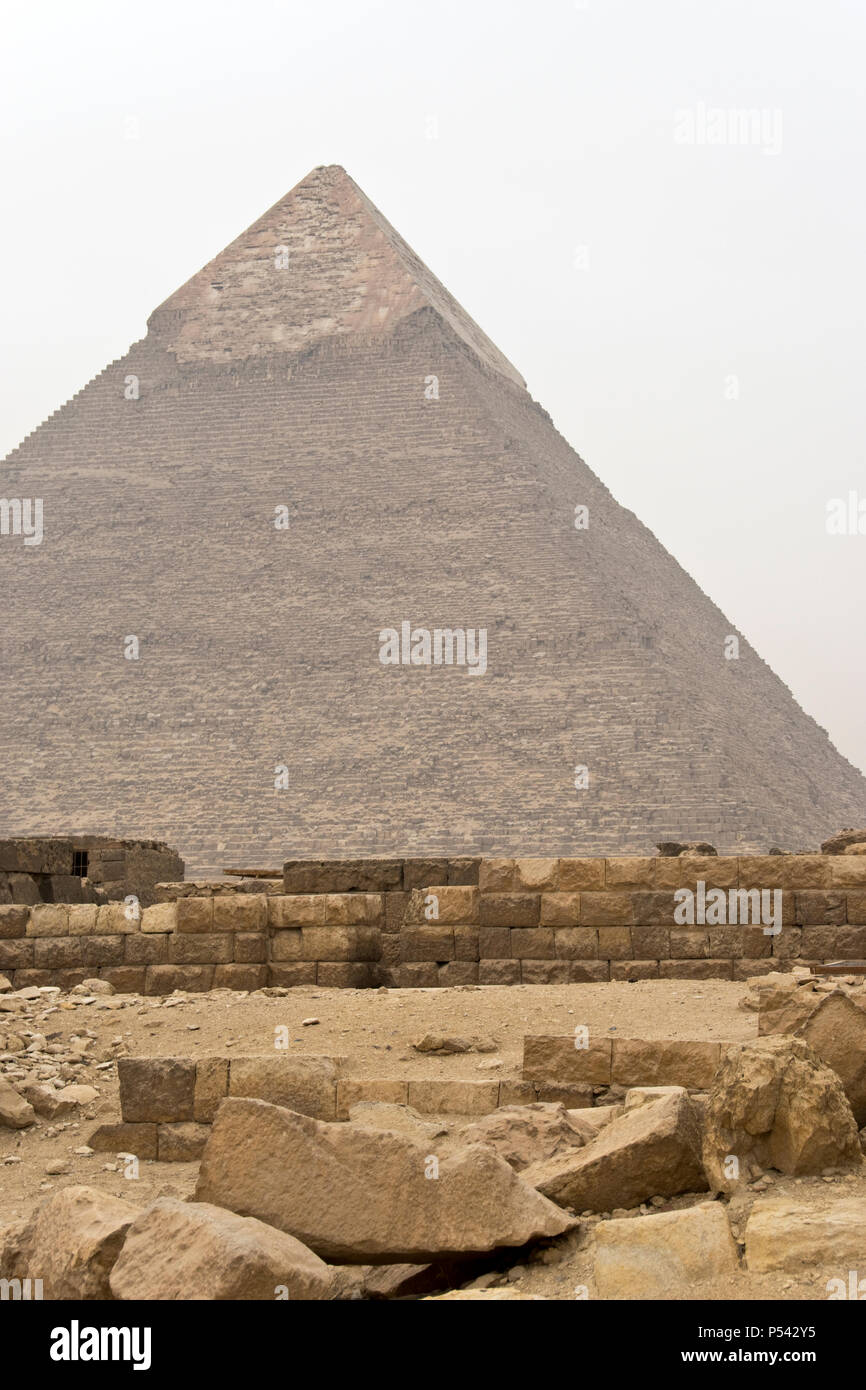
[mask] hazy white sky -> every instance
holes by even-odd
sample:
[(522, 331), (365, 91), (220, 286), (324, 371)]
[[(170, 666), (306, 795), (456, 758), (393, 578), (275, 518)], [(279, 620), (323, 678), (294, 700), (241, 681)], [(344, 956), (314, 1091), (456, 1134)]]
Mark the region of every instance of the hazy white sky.
[[(318, 163), (341, 163), (525, 376), (532, 393), (618, 499), (641, 517), (744, 633), (851, 761), (866, 769), (864, 582), (866, 535), (829, 536), (824, 526), (828, 499), (866, 493), (863, 372), (866, 122), (866, 4), (860, 0), (627, 0), (314, 0), (170, 0), (123, 6), (104, 0), (3, 0), (0, 60), (2, 395), (1, 455), (142, 334), (152, 309)], [(760, 119), (740, 125), (736, 112), (752, 110)]]

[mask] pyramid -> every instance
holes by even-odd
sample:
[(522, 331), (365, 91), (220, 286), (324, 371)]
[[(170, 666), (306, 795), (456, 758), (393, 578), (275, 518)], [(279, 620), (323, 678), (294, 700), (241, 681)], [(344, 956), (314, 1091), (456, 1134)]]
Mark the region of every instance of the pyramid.
[[(0, 564), (9, 600), (2, 636), (5, 687), (0, 834), (99, 833), (162, 838), (179, 848), (194, 874), (234, 865), (270, 867), (290, 857), (377, 854), (646, 854), (659, 839), (708, 840), (724, 852), (813, 846), (841, 825), (866, 824), (866, 784), (740, 634), (632, 513), (615, 501), (528, 393), (521, 377), (339, 166), (319, 167), (153, 313), (145, 336), (29, 436), (5, 461), (4, 496), (43, 499), (44, 541), (27, 547), (14, 535), (0, 539)], [(382, 634), (407, 625), (413, 645), (421, 629), (487, 634), (487, 665), (382, 663)]]

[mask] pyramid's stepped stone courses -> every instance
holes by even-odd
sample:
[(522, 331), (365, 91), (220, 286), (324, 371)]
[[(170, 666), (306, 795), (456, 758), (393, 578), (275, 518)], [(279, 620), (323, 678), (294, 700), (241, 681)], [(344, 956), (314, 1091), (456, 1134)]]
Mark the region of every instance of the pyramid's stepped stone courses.
[[(157, 901), (136, 918), (120, 903), (0, 905), (0, 968), (16, 986), (58, 984), (66, 988), (98, 975), (120, 991), (155, 994), (215, 988), (254, 990), (269, 985), (441, 987), (457, 985), (576, 983), (657, 978), (748, 979), (805, 964), (866, 956), (866, 856), (654, 857), (288, 861), (281, 882), (262, 890), (262, 882), (158, 884)], [(700, 885), (721, 892), (748, 924), (685, 926), (675, 922), (676, 890)], [(761, 892), (781, 892), (781, 931), (754, 924), (761, 911)], [(762, 1008), (758, 1029), (794, 1029), (806, 1015), (791, 1016), (787, 1003), (777, 1019)]]
[(370, 1130), (350, 1124), (326, 1124), (263, 1101), (230, 1099), (220, 1108), (203, 1156), (195, 1198), (255, 1217), (290, 1233), (325, 1259), (350, 1263), (412, 1262), (515, 1246), (563, 1233), (574, 1225), (568, 1216), (522, 1181), (503, 1159), (482, 1144), (460, 1149), (441, 1158), (434, 1174), (429, 1149), (392, 1132)]
[[(295, 353), (322, 338), (343, 334), (390, 334), (399, 320), (431, 305), (486, 364), (523, 388), (524, 380), (340, 167), (319, 167), (155, 311), (148, 322), (149, 331), (181, 360), (267, 357), (277, 345), (282, 351)], [(273, 275), (277, 247), (287, 255), (286, 274)]]
[[(313, 854), (504, 852), (517, 843), (539, 852), (643, 850), (659, 840), (705, 839), (721, 849), (817, 843), (832, 825), (866, 823), (866, 785), (744, 641), (739, 662), (721, 656), (731, 625), (636, 519), (612, 499), (525, 391), (517, 374), (424, 270), (341, 170), (318, 171), (154, 314), (148, 335), (8, 457), (6, 495), (45, 498), (46, 538), (38, 550), (3, 545), (0, 558), (16, 600), (4, 624), (0, 656), (16, 680), (16, 697), (1, 734), (8, 824), (23, 833), (65, 823), (96, 831), (109, 804), (124, 834), (155, 834), (179, 845), (195, 874), (233, 863), (278, 863), (291, 844)], [(490, 667), (484, 676), (380, 666), (377, 633), (405, 619), (428, 626), (487, 627)], [(273, 793), (274, 765), (281, 757), (290, 768), (289, 790)], [(141, 660), (124, 661), (121, 642), (129, 632), (140, 636)], [(591, 793), (574, 792), (575, 764), (591, 767)], [(291, 507), (289, 532), (273, 530), (274, 507)], [(589, 505), (590, 530), (574, 532), (574, 506)], [(289, 246), (289, 269), (274, 268), (275, 245)], [(127, 376), (139, 377), (139, 400), (123, 399)], [(439, 400), (425, 400), (424, 381), (438, 376)]]

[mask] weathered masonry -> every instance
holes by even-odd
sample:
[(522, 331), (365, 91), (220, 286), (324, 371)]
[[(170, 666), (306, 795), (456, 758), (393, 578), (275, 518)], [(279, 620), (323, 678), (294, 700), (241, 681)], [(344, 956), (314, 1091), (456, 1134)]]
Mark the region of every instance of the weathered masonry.
[[(249, 879), (231, 883), (165, 883), (155, 889), (158, 901), (134, 918), (122, 902), (0, 905), (0, 968), (16, 986), (57, 984), (67, 988), (97, 975), (121, 991), (161, 994), (176, 990), (239, 989), (316, 984), (323, 987), (430, 987), (471, 984), (570, 983), (661, 978), (740, 979), (797, 964), (866, 957), (866, 856), (820, 854), (781, 856), (289, 861), (280, 880)], [(677, 890), (696, 890), (779, 890), (780, 928), (758, 924), (681, 925), (676, 921)]]
[[(660, 840), (702, 839), (731, 854), (812, 846), (829, 826), (866, 825), (866, 783), (741, 635), (736, 661), (724, 655), (735, 627), (567, 443), (511, 365), (341, 167), (317, 168), (153, 312), (145, 335), (27, 438), (4, 462), (4, 491), (16, 498), (45, 498), (44, 545), (0, 544), (0, 580), (15, 596), (0, 629), (0, 656), (15, 685), (0, 730), (6, 833), (66, 825), (99, 831), (107, 805), (127, 835), (154, 835), (176, 845), (197, 878), (227, 863), (279, 863), (289, 853), (360, 855), (557, 854), (643, 854)], [(381, 664), (380, 633), (407, 620), (420, 631), (486, 632), (486, 666)], [(139, 656), (126, 659), (124, 633), (140, 639)], [(575, 787), (576, 767), (588, 768), (589, 786)], [(586, 509), (589, 526), (575, 529), (575, 507)]]
[(0, 840), (0, 904), (37, 904), (41, 902), (78, 903), (118, 899), (134, 893), (145, 905), (154, 901), (154, 886), (159, 880), (184, 874), (184, 864), (178, 854), (166, 844), (154, 840), (120, 839), (97, 835), (74, 835), (61, 837), (41, 836)]

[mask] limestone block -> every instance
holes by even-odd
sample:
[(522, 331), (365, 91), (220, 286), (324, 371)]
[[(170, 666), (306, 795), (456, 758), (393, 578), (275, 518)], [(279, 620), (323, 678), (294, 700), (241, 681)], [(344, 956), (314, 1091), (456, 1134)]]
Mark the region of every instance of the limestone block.
[(305, 962), (297, 961), (289, 963), (270, 963), (268, 970), (268, 985), (282, 987), (292, 987), (315, 984), (316, 978), (317, 966), (315, 962)]
[[(96, 904), (70, 904), (68, 911), (68, 933), (73, 936), (90, 935), (97, 935), (99, 930), (98, 925), (98, 909)], [(108, 931), (102, 934), (109, 935), (113, 934)]]
[(760, 1196), (753, 1206), (745, 1230), (746, 1265), (750, 1271), (759, 1272), (778, 1270), (806, 1273), (823, 1266), (833, 1270), (847, 1285), (849, 1269), (858, 1270), (858, 1278), (862, 1275), (863, 1233), (866, 1228), (866, 1198), (832, 1188), (826, 1192), (810, 1192), (808, 1197), (784, 1196)]
[(268, 968), (266, 964), (247, 964), (228, 963), (215, 965), (212, 988), (251, 992), (264, 988), (268, 982)]
[(216, 894), (213, 899), (213, 932), (260, 932), (265, 930), (268, 924), (268, 897), (263, 894)]
[(540, 916), (540, 924), (544, 926), (569, 927), (576, 927), (579, 923), (580, 894), (576, 892), (547, 892), (542, 894)]
[(278, 1055), (271, 1057), (234, 1057), (229, 1060), (229, 1095), (267, 1101), (316, 1118), (334, 1120), (336, 1111), (336, 1095), (337, 1065), (331, 1057)]
[(560, 858), (559, 863), (558, 890), (562, 891), (603, 890), (605, 886), (606, 860), (596, 858)]
[(492, 893), (481, 895), (479, 906), (479, 924), (483, 927), (530, 927), (538, 925), (540, 918), (541, 895), (537, 893)]
[(30, 908), (25, 934), (29, 937), (43, 937), (56, 938), (68, 935), (69, 909), (65, 904), (38, 904)]
[(384, 916), (384, 902), (382, 893), (332, 893), (324, 895), (323, 924), (331, 926), (345, 925), (349, 926), (380, 925)]
[(598, 931), (592, 928), (580, 927), (563, 927), (554, 929), (554, 947), (556, 958), (564, 960), (596, 960), (599, 954), (598, 943)]
[(583, 891), (580, 898), (580, 925), (597, 927), (617, 927), (630, 926), (633, 921), (632, 895), (624, 892), (601, 892)]
[(34, 966), (38, 969), (54, 969), (74, 967), (83, 965), (82, 939), (65, 936), (60, 938), (37, 937), (34, 942)]
[(118, 1057), (117, 1065), (122, 1120), (129, 1122), (173, 1122), (193, 1119), (196, 1063), (184, 1058), (154, 1058)]
[(158, 903), (143, 909), (140, 924), (140, 931), (145, 934), (167, 934), (176, 930), (177, 918), (177, 905), (175, 901), (163, 903)]
[(621, 858), (607, 858), (606, 865), (605, 887), (609, 889), (651, 889), (655, 884), (655, 870), (658, 859), (651, 857), (625, 857)]
[(214, 965), (150, 965), (145, 968), (145, 989), (147, 993), (156, 995), (172, 993), (176, 990), (191, 992), (204, 992), (212, 988), (214, 971)]
[(238, 1215), (205, 1203), (186, 1203), (173, 1198), (159, 1198), (132, 1223), (111, 1275), (111, 1294), (119, 1300), (273, 1301), (281, 1289), (290, 1300), (316, 1301), (330, 1297), (333, 1276), (327, 1265), (293, 1237), (255, 1219)]
[(115, 1154), (130, 1154), (141, 1160), (157, 1160), (157, 1124), (150, 1122), (121, 1122), (113, 1124), (102, 1124), (90, 1134), (86, 1142), (94, 1151)]
[(214, 901), (212, 896), (179, 898), (175, 904), (176, 922), (175, 931), (185, 933), (214, 933)]
[(85, 1186), (68, 1186), (49, 1197), (36, 1213), (29, 1251), (30, 1266), (43, 1281), (44, 1298), (54, 1300), (104, 1300), (110, 1298), (109, 1277), (129, 1227), (141, 1209), (121, 1199)]
[(170, 964), (181, 965), (223, 964), (233, 961), (234, 945), (232, 936), (224, 932), (211, 934), (178, 932), (168, 936), (168, 958)]
[(479, 976), (478, 981), (480, 985), (512, 985), (521, 983), (520, 961), (504, 958), (502, 959), (482, 959), (479, 963)]
[(27, 926), (30, 914), (30, 907), (7, 904), (1, 904), (0, 909), (0, 941), (24, 938), (27, 934)]
[(268, 924), (273, 929), (293, 928), (323, 924), (325, 895), (301, 895), (293, 896), (271, 895), (268, 899)]
[(515, 875), (514, 886), (519, 891), (556, 891), (558, 884), (559, 860), (554, 858), (515, 859)]
[(213, 1057), (197, 1059), (195, 1073), (193, 1103), (193, 1119), (202, 1125), (212, 1123), (219, 1105), (228, 1094), (229, 1070), (229, 1062), (227, 1058)]
[(520, 961), (521, 971), (521, 983), (537, 985), (558, 984), (569, 984), (569, 974), (570, 962), (563, 960), (554, 960), (531, 958), (524, 958)]
[(492, 859), (482, 859), (479, 874), (479, 887), (482, 894), (508, 892), (514, 888), (516, 867), (514, 859)]
[(595, 1037), (591, 1031), (586, 1046), (575, 1046), (584, 1041), (582, 1033), (568, 1036), (525, 1036), (524, 1043), (522, 1076), (524, 1080), (544, 1083), (611, 1084), (612, 1043), (609, 1037)]
[(378, 984), (377, 967), (373, 962), (351, 961), (341, 961), (335, 962), (319, 961), (317, 965), (316, 983), (323, 988), (364, 989), (373, 987)]
[(722, 1044), (708, 1041), (617, 1039), (612, 1040), (611, 1083), (630, 1087), (669, 1086), (705, 1089), (711, 1085), (721, 1059)]
[(443, 962), (455, 958), (455, 949), (453, 928), (437, 925), (424, 927), (406, 927), (401, 934), (401, 958), (402, 962), (423, 961)]
[(688, 1209), (629, 1219), (608, 1220), (597, 1225), (593, 1234), (594, 1278), (598, 1295), (605, 1299), (645, 1299), (666, 1300), (676, 1296), (690, 1298), (695, 1287), (706, 1281), (728, 1278), (739, 1270), (739, 1259), (725, 1210), (719, 1203), (701, 1203)]
[(513, 959), (529, 958), (539, 960), (555, 960), (555, 944), (553, 927), (538, 928), (519, 928), (511, 931), (510, 954)]
[(536, 1202), (537, 1194), (493, 1151), (480, 1143), (441, 1156), (435, 1181), (429, 1178), (429, 1147), (396, 1133), (352, 1124), (327, 1125), (262, 1102), (230, 1099), (220, 1110), (204, 1155), (194, 1200), (249, 1213), (277, 1229), (286, 1231), (330, 1261), (361, 1263), (422, 1262), (434, 1257), (519, 1246), (569, 1230), (574, 1222), (550, 1202)]
[(371, 1103), (404, 1105), (408, 1104), (408, 1081), (395, 1079), (345, 1078), (338, 1078), (336, 1096), (336, 1120), (347, 1120), (351, 1107), (362, 1102)]
[(831, 857), (818, 854), (814, 855), (749, 856), (739, 858), (739, 887), (778, 888), (790, 890), (824, 889), (832, 885)]
[(163, 1162), (194, 1162), (201, 1158), (210, 1130), (210, 1126), (189, 1121), (176, 1123), (162, 1123), (157, 1126), (158, 1161)]
[(499, 1101), (499, 1081), (410, 1079), (408, 1085), (408, 1104), (422, 1113), (445, 1114), (451, 1113), (475, 1115), (486, 1114), (497, 1108)]
[(372, 961), (377, 959), (379, 954), (379, 931), (377, 927), (361, 926), (322, 926), (318, 927), (302, 927), (301, 932), (301, 958), (305, 960), (326, 961)]

